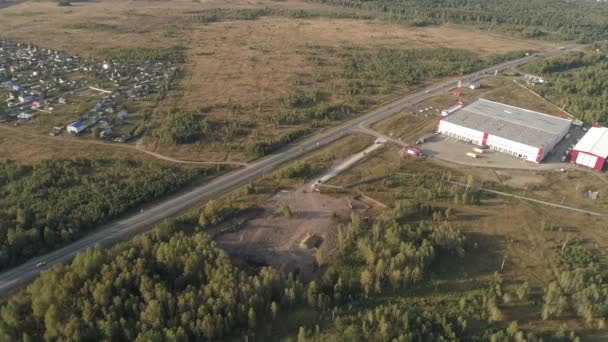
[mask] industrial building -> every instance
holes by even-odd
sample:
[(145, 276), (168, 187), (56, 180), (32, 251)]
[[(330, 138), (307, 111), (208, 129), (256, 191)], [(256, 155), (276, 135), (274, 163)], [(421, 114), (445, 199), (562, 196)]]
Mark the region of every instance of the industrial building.
[(591, 168), (598, 171), (602, 170), (608, 158), (608, 128), (592, 127), (575, 146), (571, 152), (569, 160), (575, 164)]
[(439, 133), (481, 146), (486, 146), (494, 150), (512, 155), (539, 164), (564, 137), (570, 129), (571, 121), (566, 119), (483, 99), (478, 99), (472, 103), (456, 110), (439, 120), (437, 127)]

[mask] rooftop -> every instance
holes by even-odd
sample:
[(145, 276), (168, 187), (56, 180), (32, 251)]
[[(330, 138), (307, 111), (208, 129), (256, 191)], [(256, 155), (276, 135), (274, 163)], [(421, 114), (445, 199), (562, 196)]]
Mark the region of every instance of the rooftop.
[(608, 158), (608, 128), (604, 128), (592, 127), (575, 146), (574, 150), (591, 153), (596, 156), (603, 158)]
[(69, 126), (77, 128), (85, 126), (85, 124), (79, 121), (75, 121), (77, 122), (74, 122), (68, 125)]
[(497, 136), (527, 145), (539, 148), (552, 141), (562, 132), (570, 126), (571, 121), (569, 120), (534, 111), (508, 105), (483, 99), (479, 99), (474, 102), (454, 112), (442, 120)]

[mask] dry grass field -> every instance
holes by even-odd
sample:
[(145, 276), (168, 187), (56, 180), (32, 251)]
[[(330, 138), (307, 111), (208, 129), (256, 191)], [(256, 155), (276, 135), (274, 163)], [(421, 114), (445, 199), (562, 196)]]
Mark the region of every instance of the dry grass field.
[[(310, 57), (324, 59), (327, 49), (371, 49), (379, 47), (402, 49), (437, 47), (464, 49), (484, 57), (514, 51), (542, 49), (548, 47), (546, 43), (508, 38), (484, 32), (452, 26), (417, 28), (406, 27), (379, 19), (360, 19), (338, 18), (337, 13), (353, 13), (348, 10), (297, 1), (278, 2), (274, 1), (193, 1), (179, 0), (175, 1), (99, 1), (62, 7), (50, 2), (26, 2), (0, 10), (1, 37), (63, 50), (76, 55), (102, 57), (111, 48), (163, 48), (175, 46), (185, 47), (186, 61), (174, 90), (158, 108), (175, 108), (181, 111), (204, 111), (205, 115), (219, 124), (236, 121), (244, 128), (244, 133), (227, 143), (218, 139), (199, 144), (172, 146), (160, 144), (153, 139), (147, 139), (148, 149), (182, 159), (197, 160), (250, 160), (252, 156), (243, 152), (241, 147), (250, 142), (275, 138), (307, 125), (278, 125), (267, 122), (269, 117), (286, 110), (279, 99), (294, 90), (318, 90), (324, 94), (323, 102), (329, 105), (353, 102), (336, 91), (337, 81), (333, 76), (341, 67), (336, 57), (327, 57), (328, 63), (315, 63)], [(216, 22), (199, 23), (192, 20), (195, 16), (217, 8), (237, 10), (270, 8), (287, 11), (301, 10), (317, 13), (311, 18), (296, 18), (279, 12), (249, 20), (222, 19)], [(401, 86), (370, 96), (363, 105), (354, 103), (356, 113), (408, 91)], [(56, 120), (45, 117), (46, 127)], [(157, 120), (153, 127), (161, 125)]]
[(110, 145), (94, 141), (85, 141), (75, 138), (52, 137), (48, 136), (28, 133), (21, 130), (16, 130), (12, 127), (0, 126), (0, 159), (5, 159), (30, 162), (54, 158), (97, 158), (101, 156), (108, 158), (121, 158), (147, 160), (153, 160), (158, 161), (158, 159), (137, 151), (132, 145), (122, 145), (114, 144)]
[(292, 81), (300, 74), (309, 74), (315, 71), (313, 66), (306, 62), (305, 50), (311, 45), (330, 47), (362, 47), (419, 48), (431, 46), (466, 49), (486, 56), (520, 50), (543, 48), (536, 42), (509, 39), (454, 27), (408, 28), (375, 20), (331, 19), (322, 18), (305, 19), (271, 18), (267, 17), (252, 21), (223, 22), (200, 27), (193, 30), (187, 68), (187, 76), (184, 80), (188, 87), (183, 98), (186, 108), (197, 109), (203, 106), (217, 106), (238, 104), (247, 107), (272, 105), (279, 96), (286, 95)]

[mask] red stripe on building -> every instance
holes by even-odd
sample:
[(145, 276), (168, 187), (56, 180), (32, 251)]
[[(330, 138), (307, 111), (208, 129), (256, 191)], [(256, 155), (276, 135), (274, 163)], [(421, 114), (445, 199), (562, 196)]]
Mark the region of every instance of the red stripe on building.
[(486, 132), (484, 132), (481, 144), (481, 146), (485, 146), (487, 143), (488, 138), (489, 134)]
[(543, 148), (539, 148), (539, 149), (536, 159), (536, 163), (540, 163), (543, 152)]

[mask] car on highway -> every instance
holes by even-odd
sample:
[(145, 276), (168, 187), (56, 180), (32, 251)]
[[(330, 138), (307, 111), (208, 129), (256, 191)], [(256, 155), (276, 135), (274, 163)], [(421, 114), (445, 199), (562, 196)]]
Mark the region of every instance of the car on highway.
[(39, 262), (34, 266), (37, 268), (41, 268), (47, 265), (47, 263), (45, 261), (41, 261)]

